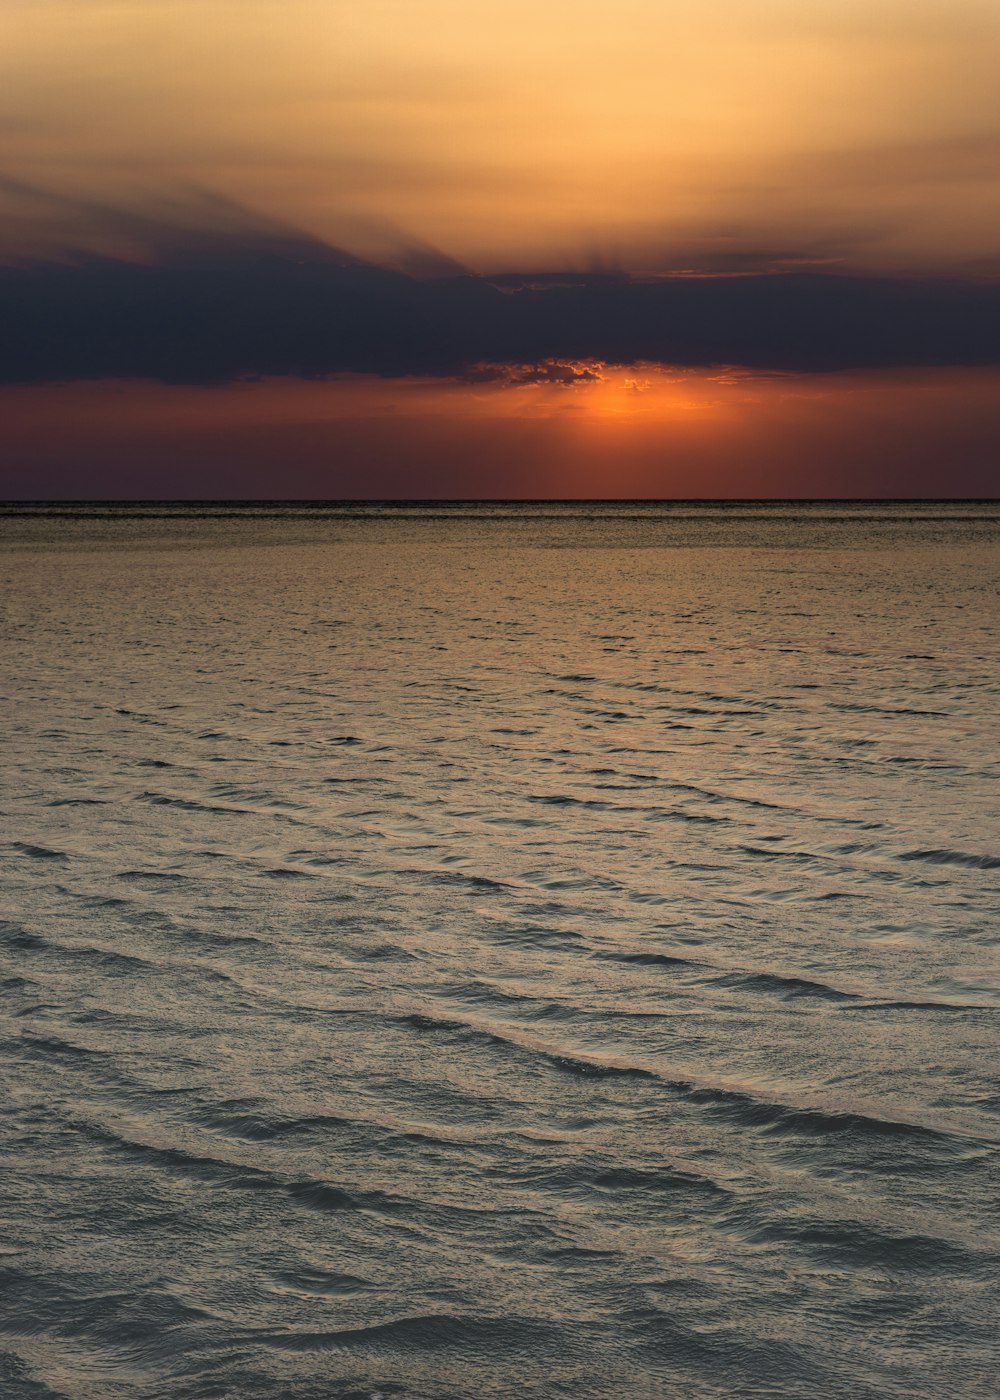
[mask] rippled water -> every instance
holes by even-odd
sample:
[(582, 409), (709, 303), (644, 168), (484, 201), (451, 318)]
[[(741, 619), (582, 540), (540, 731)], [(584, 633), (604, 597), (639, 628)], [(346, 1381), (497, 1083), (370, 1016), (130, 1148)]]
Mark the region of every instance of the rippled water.
[(995, 1397), (1000, 1111), (1000, 750), (1000, 507), (412, 509), (8, 512), (0, 521), (4, 661), (0, 863), (4, 1092), (0, 1262), (0, 1390), (8, 1397), (575, 1397)]

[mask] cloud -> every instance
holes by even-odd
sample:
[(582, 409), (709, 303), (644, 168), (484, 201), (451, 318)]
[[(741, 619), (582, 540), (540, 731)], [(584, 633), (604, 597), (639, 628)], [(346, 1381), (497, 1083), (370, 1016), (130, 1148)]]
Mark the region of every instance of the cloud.
[(618, 272), (477, 277), (417, 246), (410, 257), (400, 241), (390, 267), (366, 261), (223, 199), (199, 192), (182, 205), (152, 207), (141, 214), (76, 202), (67, 211), (74, 228), (89, 220), (120, 252), (61, 254), (58, 260), (21, 260), (0, 267), (0, 381), (8, 384), (138, 377), (170, 383), (217, 384), (258, 376), (318, 378), (344, 373), (502, 381), (511, 384), (571, 384), (597, 376), (599, 365), (739, 366), (758, 371), (814, 372), (849, 369), (1000, 364), (1000, 282), (883, 278), (818, 269), (717, 271), (643, 278)]
[(469, 383), (498, 383), (508, 387), (519, 387), (535, 385), (570, 387), (575, 385), (598, 382), (603, 379), (602, 366), (594, 364), (572, 364), (549, 360), (534, 364), (484, 364), (472, 366), (464, 372), (462, 377)]

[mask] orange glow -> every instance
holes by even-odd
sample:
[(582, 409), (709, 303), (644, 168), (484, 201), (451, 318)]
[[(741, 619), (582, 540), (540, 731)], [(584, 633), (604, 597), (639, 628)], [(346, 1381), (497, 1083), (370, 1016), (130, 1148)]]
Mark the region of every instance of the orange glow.
[[(0, 390), (0, 449), (11, 496), (272, 496), (311, 497), (540, 497), (897, 496), (932, 494), (990, 495), (994, 490), (998, 370), (760, 376), (730, 371), (708, 373), (654, 368), (580, 365), (602, 377), (571, 384), (394, 380), (349, 375), (324, 382), (273, 380), (211, 388), (105, 383)], [(941, 466), (956, 459), (965, 463), (960, 481)]]

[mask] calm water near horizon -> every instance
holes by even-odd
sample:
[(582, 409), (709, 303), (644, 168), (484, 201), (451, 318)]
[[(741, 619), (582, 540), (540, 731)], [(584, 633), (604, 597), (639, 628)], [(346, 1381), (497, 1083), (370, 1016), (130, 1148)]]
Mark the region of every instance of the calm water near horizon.
[(2, 752), (0, 759), (0, 1002), (4, 1088), (0, 1140), (0, 1394), (7, 1400), (466, 1400), (629, 1397), (996, 1400), (1000, 1359), (1000, 503), (577, 503), (552, 505), (0, 506)]

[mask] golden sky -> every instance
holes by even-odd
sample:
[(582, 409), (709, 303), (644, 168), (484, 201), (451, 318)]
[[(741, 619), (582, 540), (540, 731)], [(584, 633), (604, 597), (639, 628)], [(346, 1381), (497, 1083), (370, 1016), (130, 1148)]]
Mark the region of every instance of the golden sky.
[[(443, 0), (3, 0), (0, 4), (0, 172), (50, 193), (162, 208), (195, 184), (361, 252), (389, 259), (425, 244), (474, 268), (622, 266), (637, 270), (788, 265), (796, 261), (887, 270), (997, 270), (1000, 217), (1000, 7), (995, 0), (659, 0), (513, 0), (490, 6)], [(29, 249), (84, 237), (79, 206), (37, 206), (20, 198), (7, 202), (7, 241)]]

